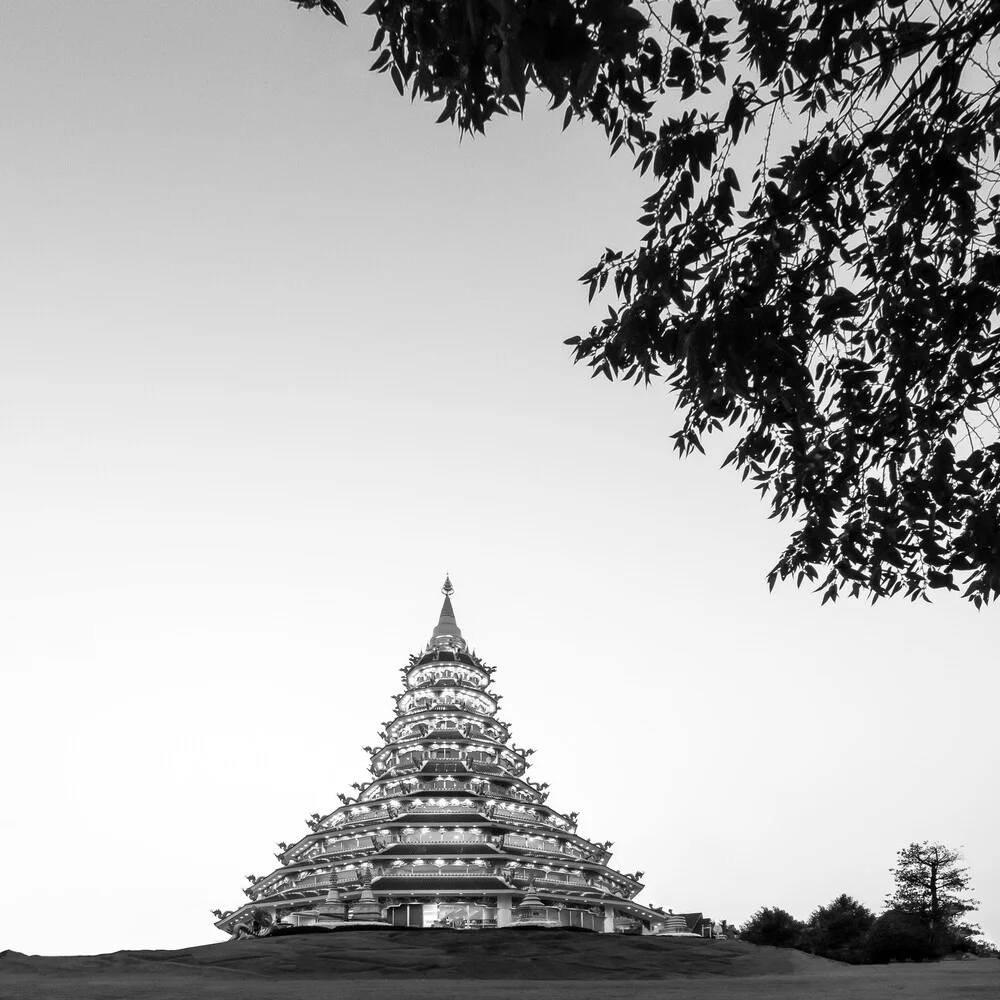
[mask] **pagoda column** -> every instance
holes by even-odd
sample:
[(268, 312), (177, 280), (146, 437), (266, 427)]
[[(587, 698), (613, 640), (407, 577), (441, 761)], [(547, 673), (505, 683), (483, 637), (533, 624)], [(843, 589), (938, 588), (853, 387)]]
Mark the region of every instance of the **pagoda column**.
[(614, 907), (606, 904), (604, 907), (604, 921), (603, 932), (610, 934), (614, 933)]
[(512, 922), (512, 893), (497, 893), (497, 928), (510, 926)]

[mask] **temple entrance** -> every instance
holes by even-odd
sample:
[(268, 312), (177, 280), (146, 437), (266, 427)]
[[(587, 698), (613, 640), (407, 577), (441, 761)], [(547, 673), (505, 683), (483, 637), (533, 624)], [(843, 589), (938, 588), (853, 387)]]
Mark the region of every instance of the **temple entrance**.
[(464, 902), (454, 904), (438, 903), (435, 925), (460, 929), (483, 929), (496, 927), (497, 919), (497, 911), (496, 906), (479, 903), (469, 903)]
[(403, 904), (389, 908), (391, 925), (398, 926), (423, 927), (424, 923), (423, 917), (424, 907), (420, 904)]
[(559, 917), (561, 926), (579, 927), (594, 931), (601, 931), (603, 927), (603, 915), (596, 915), (588, 911), (568, 907), (559, 911)]

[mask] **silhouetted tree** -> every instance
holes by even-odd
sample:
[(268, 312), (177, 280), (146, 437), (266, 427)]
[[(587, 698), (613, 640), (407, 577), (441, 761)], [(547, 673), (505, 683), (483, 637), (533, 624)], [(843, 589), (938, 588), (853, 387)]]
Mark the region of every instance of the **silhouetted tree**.
[[(665, 374), (685, 419), (673, 442), (681, 455), (703, 450), (705, 437), (730, 426), (736, 442), (726, 458), (770, 498), (773, 514), (794, 522), (792, 538), (768, 577), (813, 583), (830, 600), (842, 593), (920, 597), (931, 588), (959, 588), (978, 605), (1000, 595), (1000, 446), (996, 439), (1000, 368), (1000, 194), (994, 193), (1000, 144), (1000, 86), (988, 48), (1000, 30), (1000, 6), (985, 0), (944, 4), (824, 0), (735, 0), (736, 19), (724, 18), (708, 0), (374, 0), (365, 12), (376, 18), (374, 71), (387, 73), (399, 92), (444, 105), (440, 118), (467, 132), (483, 132), (491, 118), (523, 109), (529, 88), (538, 88), (571, 119), (588, 119), (604, 129), (613, 152), (624, 146), (653, 181), (640, 218), (645, 234), (633, 251), (607, 250), (583, 278), (592, 295), (606, 289), (614, 300), (603, 322), (568, 342), (596, 374), (643, 383)], [(345, 20), (337, 0), (292, 0), (299, 5)]]
[(840, 961), (858, 964), (865, 960), (866, 938), (875, 920), (874, 914), (865, 906), (848, 895), (842, 894), (826, 906), (818, 907), (812, 914), (803, 931), (800, 947), (812, 953)]
[(891, 870), (895, 884), (894, 893), (886, 899), (886, 908), (910, 914), (919, 919), (925, 929), (925, 935), (932, 948), (938, 951), (952, 950), (958, 938), (964, 935), (970, 937), (979, 929), (961, 924), (960, 917), (978, 907), (978, 902), (965, 894), (971, 891), (968, 869), (959, 866), (964, 857), (960, 851), (948, 848), (941, 844), (925, 841), (911, 844), (897, 853), (897, 865)]
[(786, 911), (778, 907), (770, 908), (762, 907), (756, 911), (748, 921), (739, 928), (740, 939), (755, 944), (782, 947), (794, 947), (798, 945), (805, 925)]

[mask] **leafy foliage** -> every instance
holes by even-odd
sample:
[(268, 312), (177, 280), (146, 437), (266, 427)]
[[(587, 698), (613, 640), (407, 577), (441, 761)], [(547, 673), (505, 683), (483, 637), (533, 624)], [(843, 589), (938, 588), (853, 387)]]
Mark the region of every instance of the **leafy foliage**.
[[(990, 49), (1000, 29), (1000, 7), (985, 0), (934, 5), (926, 0), (735, 0), (732, 20), (704, 0), (374, 0), (366, 12), (376, 18), (374, 71), (388, 72), (399, 92), (445, 104), (439, 120), (479, 133), (493, 116), (522, 109), (531, 85), (547, 94), (553, 106), (602, 126), (614, 151), (626, 146), (654, 188), (642, 207), (643, 238), (632, 251), (608, 250), (583, 277), (592, 297), (604, 289), (615, 297), (605, 320), (567, 343), (595, 374), (639, 382), (665, 377), (685, 418), (673, 444), (681, 455), (704, 450), (705, 439), (729, 426), (736, 440), (726, 459), (769, 498), (773, 516), (792, 521), (792, 537), (768, 577), (813, 583), (826, 600), (846, 594), (926, 596), (932, 588), (959, 589), (978, 606), (1000, 595), (1000, 460), (996, 406), (1000, 385), (1000, 194), (996, 190), (1000, 127), (1000, 90)], [(292, 0), (298, 4), (344, 19), (334, 0)], [(657, 122), (658, 100), (669, 97), (668, 116)]]
[(917, 915), (894, 909), (890, 909), (878, 917), (867, 936), (865, 948), (865, 962), (873, 964), (881, 964), (893, 961), (924, 961), (939, 957), (939, 953), (928, 934), (927, 927)]
[(756, 911), (748, 921), (740, 927), (739, 934), (741, 939), (754, 944), (781, 947), (796, 947), (800, 940), (804, 927), (803, 923), (784, 910), (778, 907), (771, 908), (763, 907)]
[(968, 945), (959, 949), (980, 958), (989, 958), (1000, 959), (1000, 948), (993, 942), (981, 937), (971, 937), (964, 939), (963, 944)]
[[(567, 102), (569, 115), (611, 115), (612, 106), (620, 105), (640, 120), (649, 114), (653, 104), (644, 98), (648, 89), (657, 87), (662, 70), (662, 55), (654, 40), (642, 41), (649, 22), (630, 0), (469, 0), (463, 4), (434, 0), (374, 0), (364, 13), (375, 17), (379, 25), (371, 49), (379, 52), (371, 70), (388, 73), (401, 95), (408, 87), (413, 97), (445, 103), (439, 121), (453, 121), (464, 131), (482, 133), (491, 117), (522, 110), (530, 83), (550, 93), (554, 107)], [(292, 0), (300, 7), (320, 8), (338, 18), (339, 8), (330, 0)]]
[(963, 854), (940, 844), (925, 841), (921, 843), (913, 843), (898, 852), (896, 867), (891, 870), (895, 884), (895, 892), (885, 901), (888, 908), (912, 915), (919, 919), (931, 938), (939, 938), (946, 933), (952, 938), (963, 936), (964, 930), (974, 934), (979, 928), (966, 928), (960, 924), (960, 917), (978, 907), (977, 901), (965, 895), (970, 889), (970, 877), (967, 868), (958, 867)]
[(857, 965), (865, 960), (867, 935), (875, 921), (875, 916), (868, 908), (847, 894), (841, 894), (826, 906), (819, 907), (814, 911), (804, 929), (798, 947), (813, 954)]

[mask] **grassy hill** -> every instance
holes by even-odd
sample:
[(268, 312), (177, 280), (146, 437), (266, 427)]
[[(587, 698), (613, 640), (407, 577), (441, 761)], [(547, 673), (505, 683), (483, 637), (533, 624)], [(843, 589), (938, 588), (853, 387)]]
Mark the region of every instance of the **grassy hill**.
[(21, 1000), (282, 1000), (496, 1000), (840, 1000), (846, 996), (856, 1000), (937, 1000), (960, 995), (966, 1000), (1000, 998), (1000, 961), (988, 961), (854, 968), (785, 949), (761, 948), (740, 942), (614, 936), (542, 930), (464, 933), (451, 930), (377, 930), (296, 935), (216, 944), (171, 951), (125, 951), (96, 956), (37, 957), (9, 951), (0, 953), (0, 997)]
[(28, 973), (40, 976), (171, 975), (213, 972), (238, 973), (247, 977), (324, 979), (365, 978), (531, 979), (540, 980), (655, 979), (684, 975), (748, 976), (787, 973), (837, 964), (788, 950), (763, 949), (740, 942), (679, 938), (615, 936), (541, 929), (524, 929), (500, 932), (463, 932), (447, 930), (381, 930), (348, 931), (235, 941), (171, 951), (139, 951), (75, 957), (31, 957), (12, 952), (0, 954), (0, 973)]

